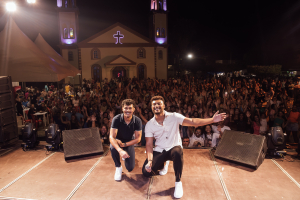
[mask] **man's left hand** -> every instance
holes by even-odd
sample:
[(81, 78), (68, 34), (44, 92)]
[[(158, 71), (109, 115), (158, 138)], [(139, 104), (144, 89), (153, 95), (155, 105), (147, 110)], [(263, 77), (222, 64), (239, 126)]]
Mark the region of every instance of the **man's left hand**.
[(226, 117), (226, 113), (220, 113), (220, 115), (218, 110), (214, 115), (213, 118), (213, 122), (215, 123), (221, 121), (223, 121)]

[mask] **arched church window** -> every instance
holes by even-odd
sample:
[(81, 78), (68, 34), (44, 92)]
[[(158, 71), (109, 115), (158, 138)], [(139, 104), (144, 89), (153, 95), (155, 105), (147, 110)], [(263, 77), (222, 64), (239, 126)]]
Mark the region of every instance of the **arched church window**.
[(66, 28), (64, 28), (64, 39), (67, 39), (68, 37), (68, 29)]
[(73, 28), (70, 28), (70, 38), (74, 38), (74, 32)]
[(73, 56), (73, 52), (71, 51), (69, 51), (68, 54), (68, 61), (73, 61), (74, 60)]
[(156, 33), (156, 37), (160, 37), (160, 28), (157, 28)]
[(65, 0), (64, 2), (65, 8), (68, 8), (68, 0)]
[(161, 60), (163, 59), (163, 52), (164, 51), (160, 50), (158, 52), (158, 59)]
[(162, 2), (163, 1), (159, 0), (159, 4), (157, 5), (159, 5), (159, 9), (157, 10), (163, 10), (163, 9), (162, 5), (163, 7)]
[(101, 65), (96, 64), (94, 65), (93, 65), (91, 69), (92, 77), (96, 83), (98, 81), (100, 82), (102, 78), (102, 70), (100, 66)]
[(167, 4), (166, 0), (163, 0), (163, 10), (166, 11), (167, 11)]
[(139, 48), (137, 52), (137, 58), (146, 58), (146, 50), (143, 48)]
[(161, 30), (161, 37), (163, 37), (164, 39), (165, 35), (165, 29), (163, 27)]
[(91, 59), (93, 60), (102, 58), (100, 56), (100, 50), (98, 48), (94, 48), (93, 50), (92, 48), (91, 55)]

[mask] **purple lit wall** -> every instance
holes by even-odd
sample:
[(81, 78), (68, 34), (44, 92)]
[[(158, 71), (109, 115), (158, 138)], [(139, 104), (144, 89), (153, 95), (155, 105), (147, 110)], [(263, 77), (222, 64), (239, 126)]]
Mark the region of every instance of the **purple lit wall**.
[(159, 44), (165, 44), (166, 42), (166, 38), (156, 38), (156, 42)]
[(57, 0), (57, 7), (61, 8), (62, 6), (62, 0)]
[(156, 10), (157, 9), (156, 4), (157, 6), (156, 0), (152, 0), (154, 1), (151, 1), (151, 10)]
[(167, 4), (166, 0), (164, 0), (163, 3), (163, 10), (166, 11), (167, 11)]
[(65, 39), (62, 37), (61, 36), (61, 40), (63, 44), (73, 44), (77, 42), (77, 41), (76, 37), (75, 39)]

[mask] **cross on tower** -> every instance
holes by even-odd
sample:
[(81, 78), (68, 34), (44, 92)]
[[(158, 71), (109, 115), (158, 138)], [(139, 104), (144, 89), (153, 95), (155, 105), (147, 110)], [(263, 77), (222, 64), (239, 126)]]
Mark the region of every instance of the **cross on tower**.
[(117, 34), (114, 34), (113, 37), (117, 39), (115, 44), (122, 44), (120, 39), (125, 37), (123, 36), (125, 35), (121, 35), (119, 30), (118, 32), (117, 30)]

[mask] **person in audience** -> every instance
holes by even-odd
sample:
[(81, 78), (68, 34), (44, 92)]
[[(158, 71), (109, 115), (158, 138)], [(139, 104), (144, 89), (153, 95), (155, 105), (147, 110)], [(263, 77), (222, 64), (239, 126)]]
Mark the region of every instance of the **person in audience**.
[(212, 138), (211, 147), (217, 147), (218, 143), (222, 136), (225, 130), (231, 130), (230, 127), (226, 126), (225, 126), (223, 121), (221, 121), (216, 125), (212, 125), (212, 127), (207, 127), (207, 131), (211, 131), (211, 129), (213, 133)]
[(185, 147), (189, 147), (190, 141), (191, 140), (187, 137), (184, 137), (182, 140), (182, 146)]
[(100, 132), (100, 137), (103, 144), (109, 144), (109, 134), (108, 129), (106, 125), (101, 125)]
[(190, 141), (189, 146), (190, 147), (198, 147), (200, 142), (200, 147), (203, 146), (204, 146), (205, 138), (205, 134), (202, 134), (201, 128), (199, 127), (198, 126), (195, 130), (195, 131), (192, 136), (192, 137), (189, 138)]
[(294, 143), (297, 143), (298, 139), (298, 132), (299, 128), (300, 114), (297, 110), (297, 107), (294, 105), (288, 116), (288, 120), (286, 129), (287, 137), (287, 143), (290, 143), (290, 134), (292, 134)]

